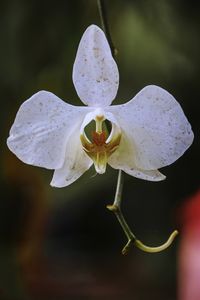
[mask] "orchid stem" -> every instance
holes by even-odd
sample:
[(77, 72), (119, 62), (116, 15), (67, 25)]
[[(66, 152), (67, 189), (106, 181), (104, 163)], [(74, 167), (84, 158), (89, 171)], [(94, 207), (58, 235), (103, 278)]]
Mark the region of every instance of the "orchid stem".
[[(145, 252), (152, 253), (154, 253), (162, 251), (169, 247), (172, 243), (178, 232), (177, 230), (173, 231), (173, 232), (165, 243), (160, 246), (156, 247), (151, 247), (147, 246), (137, 239), (135, 235), (134, 235), (125, 219), (121, 210), (122, 193), (123, 187), (123, 172), (119, 169), (116, 191), (114, 201), (112, 205), (107, 205), (107, 208), (115, 214), (128, 240), (126, 244), (122, 250), (122, 254), (125, 255), (129, 252), (129, 250), (132, 244), (141, 250)], [(97, 0), (98, 8), (102, 26), (102, 28), (104, 31), (111, 49), (112, 54), (114, 58), (116, 58), (117, 52), (117, 50), (114, 45), (111, 36), (108, 23), (106, 9), (104, 0)]]
[(132, 240), (136, 238), (135, 237), (133, 233), (131, 231), (121, 211), (122, 192), (123, 186), (123, 174), (121, 170), (119, 170), (118, 176), (117, 185), (114, 202), (112, 205), (107, 205), (107, 207), (109, 210), (114, 212), (116, 216), (128, 239), (128, 240)]
[(98, 8), (101, 21), (101, 25), (104, 32), (108, 41), (112, 54), (112, 55), (115, 59), (117, 55), (117, 50), (114, 45), (112, 39), (109, 28), (107, 16), (105, 4), (105, 1), (103, 0), (97, 0)]
[(166, 249), (170, 246), (177, 235), (178, 231), (176, 230), (172, 232), (167, 241), (163, 244), (159, 246), (155, 247), (146, 246), (144, 243), (137, 239), (135, 235), (134, 235), (125, 219), (121, 210), (122, 193), (123, 185), (123, 174), (121, 170), (120, 169), (118, 175), (117, 186), (113, 205), (107, 205), (107, 208), (115, 214), (126, 236), (128, 240), (128, 241), (122, 250), (122, 254), (125, 255), (129, 252), (131, 245), (135, 246), (141, 250), (148, 253), (155, 253), (160, 252)]

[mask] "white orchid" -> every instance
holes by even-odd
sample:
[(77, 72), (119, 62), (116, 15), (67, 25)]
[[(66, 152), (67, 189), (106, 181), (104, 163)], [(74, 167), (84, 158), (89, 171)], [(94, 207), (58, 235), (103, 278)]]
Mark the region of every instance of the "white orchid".
[[(107, 163), (115, 169), (120, 169), (133, 176), (147, 180), (154, 181), (162, 180), (166, 177), (157, 170), (160, 168), (169, 165), (179, 158), (193, 142), (193, 134), (191, 127), (180, 106), (173, 96), (163, 89), (153, 85), (144, 87), (132, 100), (125, 104), (109, 106), (117, 94), (119, 79), (118, 68), (112, 56), (110, 48), (103, 31), (95, 25), (90, 25), (83, 35), (79, 45), (73, 68), (73, 82), (79, 97), (86, 106), (74, 106), (66, 103), (50, 92), (40, 91), (22, 104), (17, 114), (7, 142), (10, 150), (25, 163), (55, 170), (51, 184), (52, 186), (63, 187), (72, 183), (94, 164), (97, 173), (101, 174), (105, 172)], [(85, 127), (94, 120), (96, 124), (96, 129), (90, 136), (86, 134)], [(112, 126), (110, 134), (104, 130), (104, 124), (107, 119)]]

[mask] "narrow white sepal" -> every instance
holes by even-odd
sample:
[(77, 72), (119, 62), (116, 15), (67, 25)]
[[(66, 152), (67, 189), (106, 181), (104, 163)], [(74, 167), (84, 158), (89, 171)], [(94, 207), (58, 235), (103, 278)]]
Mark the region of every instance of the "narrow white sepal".
[(140, 170), (136, 168), (124, 168), (123, 171), (130, 175), (140, 179), (151, 181), (156, 181), (154, 182), (165, 180), (166, 178), (166, 176), (162, 174), (162, 173), (157, 170)]
[(93, 163), (93, 161), (87, 156), (82, 147), (80, 140), (80, 128), (77, 127), (72, 134), (69, 139), (66, 151), (64, 164), (61, 168), (54, 171), (54, 174), (52, 180), (50, 184), (55, 187), (59, 187), (59, 188), (67, 186), (71, 184), (75, 181), (85, 172), (90, 168)]
[(134, 154), (132, 147), (127, 138), (124, 132), (122, 132), (122, 135), (121, 142), (118, 149), (112, 154), (108, 160), (109, 165), (113, 168), (122, 170), (128, 174), (137, 178), (150, 181), (160, 181), (165, 179), (167, 177), (161, 173), (157, 170), (146, 170), (140, 169), (135, 165), (135, 161)]
[(105, 35), (103, 31), (96, 25), (92, 25), (87, 28), (82, 37), (79, 45), (73, 68), (73, 82), (76, 89), (78, 95), (84, 104), (91, 106), (101, 106), (101, 107), (110, 105), (113, 100), (116, 96), (118, 88), (119, 82), (119, 74), (117, 66), (112, 56), (110, 48)]

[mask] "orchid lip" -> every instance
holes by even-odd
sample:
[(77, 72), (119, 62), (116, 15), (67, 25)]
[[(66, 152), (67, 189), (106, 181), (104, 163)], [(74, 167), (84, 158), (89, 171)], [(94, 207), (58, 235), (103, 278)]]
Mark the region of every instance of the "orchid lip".
[(96, 130), (91, 132), (91, 140), (88, 138), (84, 131), (80, 134), (80, 138), (83, 149), (88, 156), (93, 160), (96, 172), (100, 174), (106, 173), (105, 172), (108, 159), (115, 151), (118, 147), (120, 143), (121, 139), (121, 131), (116, 129), (116, 126), (112, 125), (112, 129), (109, 135), (107, 133), (103, 128), (103, 123), (105, 120), (105, 118), (103, 114), (101, 115), (96, 115), (95, 119), (96, 125)]

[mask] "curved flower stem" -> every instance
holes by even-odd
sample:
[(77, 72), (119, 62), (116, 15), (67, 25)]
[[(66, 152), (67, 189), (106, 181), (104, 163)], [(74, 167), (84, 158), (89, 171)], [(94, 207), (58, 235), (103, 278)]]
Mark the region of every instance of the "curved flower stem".
[(102, 28), (104, 31), (107, 39), (110, 46), (113, 57), (116, 58), (117, 52), (117, 50), (114, 45), (112, 39), (110, 32), (108, 23), (107, 19), (107, 15), (106, 11), (105, 4), (104, 0), (97, 0), (97, 1), (99, 12), (100, 17), (101, 21)]
[(169, 247), (172, 243), (178, 232), (177, 230), (173, 231), (173, 232), (165, 243), (160, 246), (154, 247), (147, 246), (142, 242), (136, 238), (136, 237), (131, 230), (125, 219), (121, 210), (122, 193), (123, 185), (123, 174), (121, 170), (119, 170), (118, 176), (117, 185), (114, 202), (112, 205), (108, 205), (107, 208), (115, 214), (124, 232), (127, 237), (128, 241), (127, 243), (122, 250), (122, 254), (125, 255), (128, 253), (132, 244), (141, 250), (145, 252), (152, 253), (160, 252), (164, 250)]

